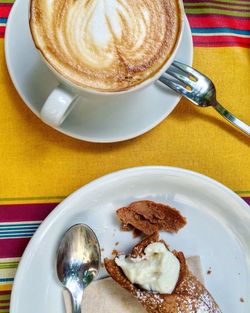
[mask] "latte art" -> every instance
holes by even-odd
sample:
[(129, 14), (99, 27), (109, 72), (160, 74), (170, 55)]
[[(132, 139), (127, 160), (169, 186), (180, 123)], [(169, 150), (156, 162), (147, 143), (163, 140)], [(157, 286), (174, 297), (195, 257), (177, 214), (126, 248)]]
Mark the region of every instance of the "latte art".
[(30, 26), (34, 42), (45, 58), (57, 71), (67, 79), (80, 86), (101, 91), (118, 91), (125, 90), (137, 85), (151, 77), (162, 67), (173, 51), (179, 36), (181, 24), (181, 16), (178, 0), (31, 0)]

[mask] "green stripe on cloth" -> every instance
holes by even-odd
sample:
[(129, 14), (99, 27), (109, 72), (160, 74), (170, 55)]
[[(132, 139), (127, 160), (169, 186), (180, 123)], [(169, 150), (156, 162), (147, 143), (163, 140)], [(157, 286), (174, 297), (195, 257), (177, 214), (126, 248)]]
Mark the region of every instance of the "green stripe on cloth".
[[(23, 201), (28, 200), (26, 201), (33, 200), (63, 200), (68, 196), (41, 196), (39, 197), (22, 197), (4, 198), (0, 198), (0, 202), (4, 202), (4, 201), (8, 202), (17, 201)], [(250, 196), (250, 191), (236, 191), (234, 192), (240, 195), (241, 194), (249, 194)]]
[(3, 301), (10, 300), (10, 294), (5, 294), (7, 295), (0, 295), (0, 301)]
[(16, 201), (35, 200), (53, 200), (58, 199), (56, 200), (61, 200), (66, 198), (66, 196), (39, 196), (35, 197), (18, 197), (6, 198), (8, 197), (4, 198), (0, 198), (0, 201), (9, 201), (7, 202)]
[[(224, 3), (228, 4), (226, 3), (238, 4), (236, 5), (242, 4), (244, 5), (249, 4), (249, 0), (248, 2), (244, 1), (240, 1), (240, 0), (239, 1), (233, 0), (215, 0), (218, 2)], [(183, 4), (188, 3), (189, 3), (189, 2), (188, 0), (183, 2), (185, 3)], [(210, 3), (212, 5), (213, 3), (209, 1), (205, 2), (208, 3)]]
[(19, 263), (20, 262), (4, 262), (2, 263), (0, 259), (0, 269), (10, 269), (17, 268), (17, 267)]
[[(219, 3), (200, 2), (193, 2), (191, 3), (185, 3), (185, 7), (198, 7), (196, 6), (202, 7), (200, 6), (207, 7), (220, 7), (222, 11), (224, 7), (225, 8), (229, 8), (233, 10), (231, 11), (234, 12), (234, 10), (240, 10), (244, 11), (245, 10), (249, 10), (249, 6), (242, 5), (240, 6), (235, 4), (235, 5), (228, 3), (223, 3), (217, 4)], [(211, 8), (212, 11), (215, 8)], [(246, 14), (247, 14), (247, 12), (243, 12)]]
[(16, 1), (14, 0), (0, 0), (0, 3), (13, 3)]
[(250, 190), (248, 191), (235, 191), (235, 193), (237, 193), (239, 195), (247, 195), (245, 196), (249, 195), (250, 197)]
[(221, 14), (234, 17), (250, 17), (250, 12), (236, 12), (229, 10), (225, 10), (209, 8), (196, 8), (198, 9), (193, 8), (193, 9), (186, 7), (185, 10), (187, 14), (201, 14), (199, 15), (206, 14)]

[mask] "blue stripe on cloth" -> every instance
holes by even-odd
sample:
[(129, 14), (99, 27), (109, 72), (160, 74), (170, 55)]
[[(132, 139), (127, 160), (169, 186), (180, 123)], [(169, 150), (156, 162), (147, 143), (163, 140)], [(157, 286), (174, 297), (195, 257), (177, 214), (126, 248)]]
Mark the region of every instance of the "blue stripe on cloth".
[(1, 235), (0, 234), (0, 239), (15, 238), (24, 238), (25, 236), (25, 238), (29, 237), (28, 238), (33, 236), (34, 234), (34, 232), (26, 232), (28, 233), (17, 234)]
[(15, 230), (1, 230), (0, 232), (0, 236), (5, 235), (11, 234), (15, 234), (19, 235), (17, 234), (28, 233), (33, 233), (37, 230), (35, 229), (22, 229), (17, 231)]
[(14, 280), (14, 278), (0, 278), (0, 282), (13, 282)]
[(30, 222), (32, 223), (1, 223), (0, 225), (0, 229), (6, 227), (18, 227), (38, 225), (39, 227), (40, 223), (41, 222), (36, 223)]
[(30, 223), (31, 224), (25, 223), (26, 224), (22, 223), (23, 224), (4, 224), (0, 225), (0, 239), (9, 238), (15, 238), (32, 237), (35, 232), (38, 228), (40, 224), (41, 223), (34, 223), (36, 224)]
[(228, 33), (242, 35), (249, 35), (250, 37), (250, 30), (242, 30), (230, 28), (192, 28), (192, 32), (195, 33)]
[(7, 225), (3, 227), (0, 227), (0, 232), (4, 231), (13, 230), (17, 230), (17, 231), (21, 230), (32, 229), (36, 229), (40, 226), (38, 225), (32, 225), (22, 226), (18, 226), (14, 225), (16, 226), (8, 225), (7, 227)]
[(0, 23), (7, 23), (7, 18), (4, 18), (0, 17)]

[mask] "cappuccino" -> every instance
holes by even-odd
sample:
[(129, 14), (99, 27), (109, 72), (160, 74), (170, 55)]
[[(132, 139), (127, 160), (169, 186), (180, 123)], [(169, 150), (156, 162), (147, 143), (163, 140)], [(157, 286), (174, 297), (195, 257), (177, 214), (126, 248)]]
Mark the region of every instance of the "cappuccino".
[(117, 92), (129, 89), (140, 84), (155, 75), (164, 65), (171, 55), (177, 44), (181, 31), (182, 20), (179, 0), (31, 0), (30, 15), (30, 26), (33, 39), (36, 46), (50, 65), (64, 78), (83, 88), (106, 92)]

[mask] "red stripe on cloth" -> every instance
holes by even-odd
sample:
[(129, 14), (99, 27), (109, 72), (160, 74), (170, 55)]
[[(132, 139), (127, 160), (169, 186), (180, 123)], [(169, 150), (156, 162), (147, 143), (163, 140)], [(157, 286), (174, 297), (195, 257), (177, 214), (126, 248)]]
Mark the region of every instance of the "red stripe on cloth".
[(208, 47), (213, 48), (211, 47), (215, 48), (230, 47), (235, 47), (246, 48), (250, 48), (250, 44), (240, 44), (239, 46), (239, 44), (224, 42), (225, 43), (221, 42), (215, 42), (212, 44), (205, 44), (202, 42), (196, 41), (198, 42), (195, 42), (194, 46), (197, 47)]
[(247, 202), (246, 203), (250, 205), (250, 197), (243, 197), (243, 200)]
[(7, 27), (4, 26), (0, 26), (0, 38), (3, 38), (5, 33), (5, 28)]
[(191, 28), (211, 28), (215, 27), (230, 28), (242, 30), (249, 30), (250, 28), (250, 19), (243, 18), (237, 19), (239, 18), (235, 18), (223, 16), (205, 16), (207, 17), (202, 16), (198, 16), (188, 15), (188, 19), (191, 26)]
[(233, 36), (199, 36), (193, 35), (193, 40), (194, 46), (199, 47), (231, 47), (235, 46), (242, 47), (250, 47), (250, 38), (239, 37)]
[(12, 292), (10, 290), (0, 290), (0, 295), (8, 295)]
[(3, 18), (8, 18), (10, 11), (12, 7), (12, 4), (0, 4), (0, 17)]
[(222, 13), (218, 14), (210, 13), (188, 13), (187, 15), (189, 18), (189, 16), (201, 18), (206, 17), (215, 17), (219, 18), (224, 17), (229, 17), (233, 19), (238, 19), (238, 20), (242, 19), (246, 19), (250, 20), (250, 17), (233, 16), (229, 16)]
[(17, 239), (13, 238), (11, 239), (0, 239), (0, 258), (12, 258), (21, 257), (30, 239), (31, 238), (19, 238)]
[[(2, 304), (0, 308), (2, 313), (2, 310), (6, 309), (4, 310), (6, 310), (10, 308), (8, 304), (7, 306), (2, 306)], [(8, 300), (8, 302), (9, 302), (9, 301)]]
[(45, 219), (50, 212), (59, 204), (57, 203), (41, 203), (37, 204), (16, 204), (4, 205), (0, 205), (0, 222), (9, 222), (30, 221), (39, 221)]

